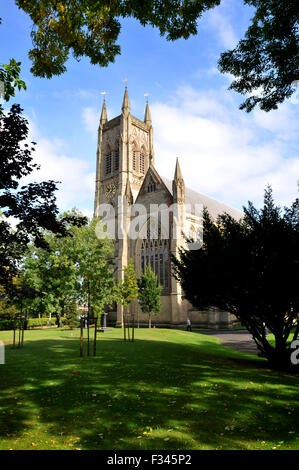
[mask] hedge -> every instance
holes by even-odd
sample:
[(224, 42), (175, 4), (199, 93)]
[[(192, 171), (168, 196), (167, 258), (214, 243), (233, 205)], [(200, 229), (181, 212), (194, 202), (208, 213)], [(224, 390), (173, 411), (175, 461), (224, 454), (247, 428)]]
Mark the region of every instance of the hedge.
[[(49, 317), (44, 317), (40, 318), (32, 318), (27, 320), (27, 328), (30, 328), (47, 326), (49, 322)], [(12, 320), (0, 320), (0, 330), (12, 330), (14, 327), (14, 321)], [(62, 316), (61, 321), (61, 325), (65, 325), (66, 323), (66, 318)], [(56, 317), (53, 317), (51, 320), (52, 325), (55, 326), (56, 324)], [(18, 327), (18, 323), (17, 321), (17, 325)]]

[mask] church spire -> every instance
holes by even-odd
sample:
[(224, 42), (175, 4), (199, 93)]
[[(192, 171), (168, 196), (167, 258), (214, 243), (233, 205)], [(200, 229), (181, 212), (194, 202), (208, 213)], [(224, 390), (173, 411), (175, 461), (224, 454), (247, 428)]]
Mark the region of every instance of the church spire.
[(125, 91), (123, 101), (122, 108), (122, 112), (125, 113), (129, 113), (130, 111), (130, 104), (128, 94), (127, 87), (125, 87)]
[(104, 99), (100, 120), (100, 124), (102, 125), (106, 123), (107, 121), (107, 115), (106, 104), (105, 99)]

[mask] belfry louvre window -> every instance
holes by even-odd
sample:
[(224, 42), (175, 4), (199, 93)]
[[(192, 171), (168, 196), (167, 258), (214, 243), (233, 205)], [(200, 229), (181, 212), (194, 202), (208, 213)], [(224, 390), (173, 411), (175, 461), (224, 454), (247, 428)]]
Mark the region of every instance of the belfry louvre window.
[(139, 167), (139, 169), (140, 173), (144, 174), (145, 172), (145, 158), (144, 154), (140, 154)]
[(105, 169), (106, 175), (111, 173), (112, 167), (112, 156), (111, 152), (110, 152), (106, 154), (106, 167)]
[(114, 171), (118, 171), (119, 169), (119, 151), (118, 149), (114, 151)]
[(132, 162), (133, 170), (136, 171), (137, 169), (137, 154), (136, 150), (133, 150), (133, 157)]
[[(169, 240), (162, 238), (161, 233), (160, 226), (157, 231), (153, 230), (154, 233), (152, 233), (148, 224), (147, 234), (147, 238), (142, 240), (140, 258), (141, 268), (141, 272), (144, 273), (146, 266), (149, 266), (155, 273), (157, 275), (159, 284), (163, 287), (163, 292), (168, 292), (169, 288), (169, 264), (170, 260), (169, 253)], [(150, 239), (152, 235), (154, 239)]]

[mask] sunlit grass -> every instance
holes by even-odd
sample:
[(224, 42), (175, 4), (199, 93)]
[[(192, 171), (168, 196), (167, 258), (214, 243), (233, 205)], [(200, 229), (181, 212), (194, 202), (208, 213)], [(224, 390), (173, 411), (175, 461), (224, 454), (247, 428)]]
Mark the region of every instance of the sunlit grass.
[(23, 349), (11, 349), (12, 332), (0, 332), (0, 340), (6, 342), (6, 365), (0, 365), (1, 390), (0, 395), (0, 449), (217, 449), (298, 449), (298, 377), (269, 370), (265, 360), (221, 346), (217, 338), (183, 331), (155, 329), (136, 329), (136, 340), (132, 343), (122, 341), (122, 330), (114, 329), (109, 333), (99, 334), (97, 357), (79, 357), (79, 332), (53, 329), (25, 332), (25, 344)]

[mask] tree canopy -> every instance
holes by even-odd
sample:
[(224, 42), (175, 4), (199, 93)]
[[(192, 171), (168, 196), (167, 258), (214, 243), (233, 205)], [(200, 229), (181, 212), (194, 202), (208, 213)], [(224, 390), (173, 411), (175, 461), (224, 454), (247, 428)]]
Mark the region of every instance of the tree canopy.
[[(124, 18), (135, 18), (144, 26), (150, 25), (159, 29), (161, 35), (172, 41), (181, 38), (187, 39), (198, 32), (199, 20), (204, 12), (219, 5), (221, 0), (63, 0), (15, 0), (18, 7), (29, 15), (33, 23), (31, 34), (33, 47), (29, 52), (29, 56), (33, 63), (31, 71), (36, 76), (50, 78), (54, 75), (60, 75), (66, 71), (66, 63), (71, 53), (78, 60), (84, 56), (88, 57), (92, 64), (97, 64), (103, 67), (114, 61), (116, 56), (121, 52), (120, 46), (117, 42), (121, 28), (121, 23)], [(299, 79), (299, 49), (298, 28), (299, 6), (297, 0), (243, 0), (244, 4), (253, 7), (255, 12), (244, 38), (240, 41), (235, 49), (222, 53), (219, 63), (220, 72), (233, 74), (234, 79), (230, 87), (247, 97), (240, 107), (249, 112), (257, 105), (266, 112), (275, 108), (295, 91), (294, 81)]]
[[(22, 178), (31, 174), (38, 166), (34, 161), (33, 154), (35, 147), (35, 142), (28, 142), (28, 122), (22, 115), (22, 108), (18, 105), (13, 105), (7, 114), (0, 113), (0, 145), (1, 165), (0, 188), (0, 208), (2, 215), (0, 222), (0, 283), (7, 288), (11, 285), (11, 281), (18, 269), (18, 265), (28, 245), (32, 241), (39, 247), (48, 247), (44, 237), (44, 229), (63, 236), (69, 235), (67, 224), (71, 220), (79, 225), (86, 224), (86, 217), (75, 218), (69, 217), (58, 220), (58, 209), (56, 205), (56, 199), (55, 192), (57, 188), (56, 184), (53, 180), (37, 183), (20, 184)], [(11, 223), (14, 219), (16, 227)]]
[(161, 311), (162, 306), (160, 298), (163, 286), (159, 285), (157, 276), (152, 269), (148, 266), (146, 266), (146, 270), (138, 279), (138, 284), (139, 290), (138, 295), (138, 299), (142, 312), (148, 314), (149, 322), (149, 328), (151, 328), (151, 315), (158, 315)]
[[(86, 225), (80, 226), (71, 223), (68, 228), (70, 237), (60, 237), (51, 232), (46, 233), (44, 237), (48, 247), (46, 249), (32, 245), (26, 254), (23, 264), (23, 272), (28, 284), (34, 288), (40, 297), (40, 303), (45, 305), (48, 313), (64, 314), (66, 308), (74, 303), (86, 303), (90, 301), (94, 317), (100, 317), (106, 307), (112, 303), (116, 294), (116, 288), (113, 275), (113, 265), (112, 261), (113, 251), (113, 242), (108, 239), (98, 239), (95, 230), (96, 223), (100, 223), (96, 218)], [(83, 216), (76, 209), (61, 215), (60, 219), (70, 218), (74, 220)]]
[[(173, 259), (176, 278), (180, 281), (186, 298), (198, 309), (204, 309), (213, 306), (234, 314), (251, 333), (261, 353), (276, 367), (286, 367), (290, 365), (290, 339), (296, 340), (299, 332), (298, 314), (299, 306), (299, 199), (283, 211), (274, 204), (271, 188), (265, 190), (264, 207), (258, 211), (250, 202), (248, 208), (244, 208), (244, 219), (237, 221), (225, 214), (219, 217), (215, 223), (206, 211), (204, 215), (203, 249), (190, 251), (182, 249), (178, 257)], [(270, 344), (266, 335), (267, 329), (275, 336), (275, 345)]]
[(244, 38), (238, 44), (235, 49), (222, 54), (219, 63), (220, 71), (232, 74), (235, 78), (229, 88), (248, 96), (239, 108), (249, 112), (258, 104), (262, 110), (268, 111), (274, 109), (294, 92), (296, 86), (294, 82), (298, 80), (299, 74), (299, 5), (297, 0), (284, 1), (280, 0), (245, 0), (245, 3), (255, 7), (256, 11)]

